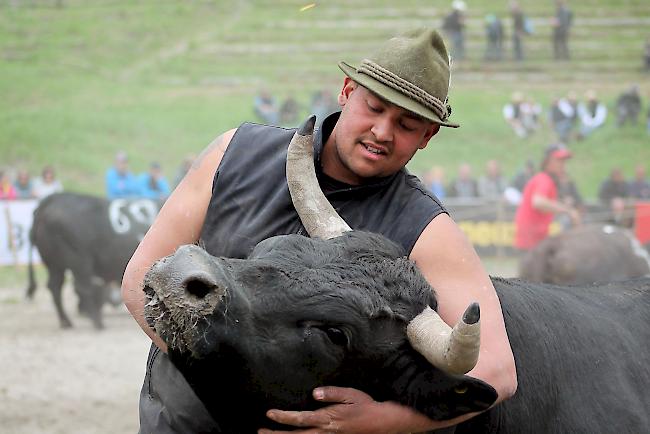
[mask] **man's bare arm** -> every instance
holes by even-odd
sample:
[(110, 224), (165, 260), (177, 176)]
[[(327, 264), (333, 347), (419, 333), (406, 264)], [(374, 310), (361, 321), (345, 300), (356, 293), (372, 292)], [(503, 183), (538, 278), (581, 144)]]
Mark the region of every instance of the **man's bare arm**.
[(166, 345), (147, 324), (143, 314), (145, 299), (143, 289), (143, 278), (150, 266), (157, 260), (174, 252), (179, 245), (197, 243), (211, 196), (214, 174), (235, 131), (231, 130), (216, 138), (199, 156), (181, 182), (166, 201), (160, 212), (133, 255), (126, 268), (122, 282), (122, 296), (126, 306), (139, 325), (158, 347), (166, 351)]

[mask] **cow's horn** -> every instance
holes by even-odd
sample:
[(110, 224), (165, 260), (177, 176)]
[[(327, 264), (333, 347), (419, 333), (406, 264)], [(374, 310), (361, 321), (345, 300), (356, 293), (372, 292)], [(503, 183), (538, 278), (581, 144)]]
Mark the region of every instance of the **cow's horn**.
[(313, 133), (316, 117), (312, 115), (298, 128), (291, 141), (288, 148), (286, 169), (287, 181), (292, 201), (304, 226), (311, 237), (327, 239), (339, 236), (343, 233), (352, 230), (334, 209), (321, 190), (316, 177), (313, 153)]
[(444, 371), (451, 374), (464, 374), (473, 369), (478, 360), (480, 345), (480, 312), (478, 303), (472, 303), (465, 312), (462, 319), (452, 328), (447, 325), (434, 310), (427, 306), (423, 311), (411, 321), (407, 327), (407, 334), (412, 347), (424, 356), (431, 364)]

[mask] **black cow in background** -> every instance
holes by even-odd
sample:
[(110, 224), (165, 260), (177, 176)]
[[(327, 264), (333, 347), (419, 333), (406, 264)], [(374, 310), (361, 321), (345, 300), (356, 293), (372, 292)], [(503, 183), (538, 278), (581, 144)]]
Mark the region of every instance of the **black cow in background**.
[[(81, 194), (66, 192), (52, 195), (44, 199), (35, 210), (30, 236), (31, 245), (36, 247), (48, 272), (48, 287), (51, 291), (61, 327), (68, 328), (73, 326), (62, 305), (62, 289), (66, 270), (70, 270), (74, 278), (74, 287), (79, 299), (79, 311), (90, 318), (97, 329), (103, 328), (101, 309), (110, 294), (109, 285), (120, 283), (128, 261), (159, 210), (161, 204), (148, 199), (120, 199), (112, 200)], [(28, 298), (32, 298), (36, 287), (31, 256), (28, 265), (29, 278)]]
[(650, 275), (650, 257), (647, 246), (641, 245), (632, 232), (624, 228), (611, 225), (598, 225), (594, 224), (572, 228), (544, 240), (522, 258), (519, 267), (519, 277), (529, 281), (566, 285), (585, 284), (616, 281)]

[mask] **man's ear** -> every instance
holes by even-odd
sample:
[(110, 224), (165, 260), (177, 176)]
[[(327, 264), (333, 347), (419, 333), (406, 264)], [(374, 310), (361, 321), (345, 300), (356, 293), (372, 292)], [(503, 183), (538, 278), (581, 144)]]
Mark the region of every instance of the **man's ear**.
[(357, 85), (351, 78), (346, 76), (344, 80), (343, 88), (338, 96), (338, 104), (342, 107), (344, 107), (349, 99), (352, 92), (355, 89)]
[(437, 123), (431, 123), (431, 124), (427, 129), (423, 138), (422, 143), (419, 147), (419, 149), (425, 149), (428, 144), (429, 140), (439, 132), (441, 125)]

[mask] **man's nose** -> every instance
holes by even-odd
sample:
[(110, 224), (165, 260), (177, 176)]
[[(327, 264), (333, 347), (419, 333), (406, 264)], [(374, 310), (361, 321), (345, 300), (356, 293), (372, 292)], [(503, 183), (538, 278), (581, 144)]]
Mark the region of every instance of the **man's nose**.
[(371, 130), (377, 141), (382, 142), (388, 142), (392, 141), (393, 137), (393, 127), (391, 119), (386, 116), (379, 116), (375, 121)]

